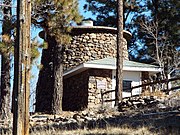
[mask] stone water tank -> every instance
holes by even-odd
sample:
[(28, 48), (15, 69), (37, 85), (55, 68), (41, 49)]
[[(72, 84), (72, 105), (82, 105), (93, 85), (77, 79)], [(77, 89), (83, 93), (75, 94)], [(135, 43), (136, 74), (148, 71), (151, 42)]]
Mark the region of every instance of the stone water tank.
[[(71, 34), (72, 35), (72, 39), (70, 44), (66, 46), (66, 50), (64, 54), (64, 70), (66, 70), (77, 66), (83, 63), (91, 60), (95, 60), (104, 58), (109, 57), (116, 57), (116, 44), (117, 30), (116, 28), (100, 26), (90, 26), (85, 25), (81, 26), (77, 26), (73, 27)], [(131, 37), (131, 33), (127, 32), (129, 31), (124, 31), (124, 35), (123, 44), (124, 44), (123, 51), (123, 55), (124, 59), (128, 60), (127, 42)]]

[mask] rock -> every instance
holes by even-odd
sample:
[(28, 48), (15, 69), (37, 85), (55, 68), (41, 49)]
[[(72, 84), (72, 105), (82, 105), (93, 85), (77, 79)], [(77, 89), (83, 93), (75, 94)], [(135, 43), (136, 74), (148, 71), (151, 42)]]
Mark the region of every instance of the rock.
[(129, 107), (133, 105), (130, 101), (127, 101), (127, 104)]
[(167, 108), (164, 104), (160, 103), (156, 105), (158, 106), (157, 107), (161, 109), (163, 109)]
[(90, 38), (96, 38), (96, 34), (92, 33), (90, 34)]
[(86, 116), (85, 117), (86, 121), (90, 121), (94, 119), (93, 118)]
[(84, 36), (84, 39), (88, 40), (89, 38), (89, 36)]
[(84, 56), (84, 59), (88, 60), (89, 58), (89, 56)]
[(95, 98), (95, 96), (89, 96), (88, 100), (89, 99), (90, 100), (94, 100)]

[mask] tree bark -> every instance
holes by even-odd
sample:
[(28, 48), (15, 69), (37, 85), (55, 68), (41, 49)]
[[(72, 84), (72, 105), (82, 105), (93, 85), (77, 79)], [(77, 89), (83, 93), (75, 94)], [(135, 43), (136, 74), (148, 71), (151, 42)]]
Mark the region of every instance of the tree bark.
[[(6, 47), (6, 51), (2, 53), (1, 62), (1, 78), (0, 95), (0, 118), (3, 119), (9, 119), (10, 115), (10, 53), (11, 53), (8, 49), (9, 45), (8, 45), (10, 41), (11, 30), (12, 26), (8, 26), (11, 25), (11, 21), (10, 16), (12, 15), (11, 8), (12, 7), (5, 7), (7, 8), (3, 8), (3, 15), (4, 13), (2, 28), (2, 35), (8, 38), (3, 39), (3, 42), (7, 45)], [(11, 4), (11, 0), (4, 0), (2, 4), (9, 5)]]
[(54, 67), (54, 91), (53, 96), (52, 109), (52, 113), (55, 114), (60, 114), (60, 113), (62, 110), (62, 105), (63, 89), (63, 63), (62, 65), (63, 60), (62, 55), (63, 57), (63, 52), (62, 45), (57, 45), (55, 46), (54, 55), (54, 65), (53, 63)]
[(62, 105), (63, 85), (63, 69), (62, 58), (63, 50), (61, 45), (57, 45), (56, 38), (49, 35), (48, 35), (46, 40), (48, 44), (48, 48), (43, 50), (42, 56), (41, 63), (43, 66), (43, 67), (40, 71), (37, 85), (36, 92), (36, 112), (44, 112), (48, 113), (59, 114), (62, 110)]
[(117, 3), (117, 21), (118, 19), (117, 24), (117, 54), (116, 71), (116, 90), (115, 94), (116, 92), (115, 98), (116, 96), (115, 105), (116, 106), (117, 106), (120, 100), (121, 102), (122, 98), (123, 84), (123, 0), (118, 0)]
[(1, 116), (0, 118), (3, 119), (8, 119), (10, 115), (10, 57), (9, 53), (7, 54), (2, 55), (1, 60), (1, 91), (0, 106), (0, 116)]
[(49, 35), (47, 35), (47, 39), (46, 40), (48, 44), (48, 48), (47, 49), (43, 49), (42, 54), (41, 61), (42, 69), (40, 69), (38, 81), (36, 89), (36, 102), (35, 111), (38, 112), (42, 112), (51, 113), (52, 111), (52, 107), (53, 91), (54, 83), (53, 66), (53, 60), (54, 56), (53, 54), (54, 50), (54, 46), (57, 44), (54, 38)]

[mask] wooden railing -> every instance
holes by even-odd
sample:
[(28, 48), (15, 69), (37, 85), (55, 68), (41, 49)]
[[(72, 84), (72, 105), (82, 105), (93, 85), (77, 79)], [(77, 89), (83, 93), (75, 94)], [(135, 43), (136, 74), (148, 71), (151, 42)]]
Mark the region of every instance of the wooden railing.
[[(123, 89), (123, 91), (127, 91), (127, 90), (131, 91), (131, 96), (132, 94), (132, 90), (138, 88), (144, 87), (145, 86), (149, 86), (161, 83), (161, 84), (164, 83), (168, 86), (169, 82), (176, 81), (176, 80), (180, 80), (180, 77), (176, 77), (178, 78), (174, 78), (168, 79), (160, 80), (148, 83), (143, 84), (136, 86), (134, 86), (129, 89)], [(103, 99), (104, 95), (110, 93), (115, 92), (115, 90), (109, 90), (103, 93), (104, 92), (101, 92), (102, 102), (102, 103), (105, 102), (110, 102), (115, 101), (115, 99), (105, 100), (104, 101), (104, 97)], [(168, 92), (172, 90), (175, 90), (180, 89), (180, 85), (178, 86), (173, 87), (166, 89), (161, 90), (164, 92)]]

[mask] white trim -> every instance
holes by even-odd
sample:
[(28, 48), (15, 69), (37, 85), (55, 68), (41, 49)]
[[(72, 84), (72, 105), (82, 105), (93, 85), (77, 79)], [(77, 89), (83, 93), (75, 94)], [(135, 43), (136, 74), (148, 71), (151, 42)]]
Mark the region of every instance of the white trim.
[[(85, 64), (82, 64), (70, 70), (64, 72), (63, 76), (67, 78), (68, 77), (72, 76), (76, 74), (86, 70), (87, 69), (91, 68), (100, 69), (114, 69), (115, 71), (116, 67), (116, 66), (107, 65), (93, 64), (83, 63)], [(156, 68), (152, 67), (154, 68), (148, 67), (150, 68), (144, 67), (146, 68), (140, 67), (130, 67), (124, 66), (123, 69), (125, 71), (143, 71), (156, 72), (160, 72), (161, 70), (161, 68)]]
[[(146, 71), (157, 72), (161, 71), (161, 68), (152, 68), (150, 67), (151, 68), (144, 67), (146, 68), (142, 67), (130, 67), (124, 66), (123, 69), (125, 71)], [(88, 64), (86, 63), (85, 62), (84, 67), (91, 68), (106, 69), (116, 69), (116, 66), (104, 65), (92, 64)]]
[(161, 70), (161, 68), (149, 68), (145, 67), (147, 68), (139, 67), (124, 67), (123, 70), (128, 71), (145, 71), (156, 72), (160, 72)]
[(84, 66), (88, 68), (92, 68), (103, 69), (116, 69), (116, 67), (109, 65), (105, 65), (95, 64), (91, 64), (85, 63)]
[(74, 68), (64, 72), (63, 76), (65, 76), (80, 69), (84, 67), (85, 66), (81, 64), (81, 65), (78, 66)]

